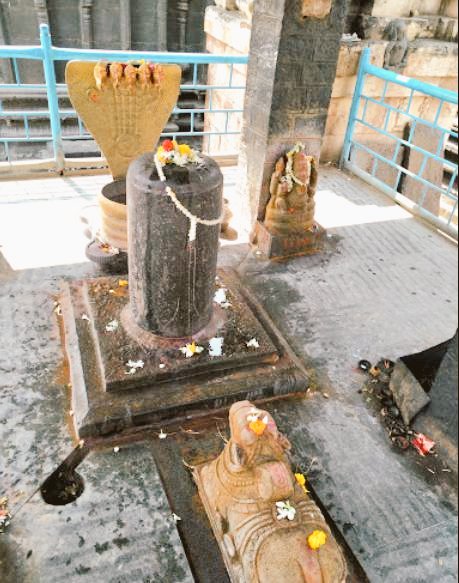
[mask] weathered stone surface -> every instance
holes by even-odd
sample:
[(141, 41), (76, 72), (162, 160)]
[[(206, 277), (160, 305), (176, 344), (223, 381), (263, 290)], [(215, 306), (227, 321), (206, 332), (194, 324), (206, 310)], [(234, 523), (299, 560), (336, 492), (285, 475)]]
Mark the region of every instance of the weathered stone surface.
[[(240, 583), (259, 581), (265, 583), (303, 583), (315, 577), (319, 580), (337, 583), (345, 583), (347, 572), (344, 557), (319, 509), (296, 481), (286, 454), (291, 447), (289, 441), (280, 433), (272, 416), (266, 411), (257, 410), (248, 400), (232, 405), (229, 416), (231, 437), (218, 459), (195, 468), (194, 475), (200, 495), (223, 555), (231, 580)], [(326, 534), (326, 542), (318, 551), (308, 547), (308, 537), (317, 529)], [(279, 520), (276, 504), (286, 501), (290, 503), (295, 513), (292, 520)], [(255, 414), (258, 420), (254, 422), (265, 426), (260, 433), (255, 433), (251, 428)]]
[(445, 354), (438, 369), (429, 395), (431, 402), (428, 408), (423, 411), (416, 419), (414, 425), (415, 429), (424, 433), (436, 441), (436, 449), (448, 459), (457, 474), (458, 468), (457, 450), (458, 442), (458, 332), (450, 341)]
[(310, 230), (306, 230), (302, 233), (280, 234), (273, 232), (261, 221), (257, 221), (254, 232), (255, 236), (255, 240), (258, 248), (264, 256), (270, 259), (283, 259), (294, 256), (312, 254), (316, 253), (322, 250), (326, 232), (320, 225), (316, 224)]
[(163, 67), (164, 77), (160, 84), (151, 82), (142, 86), (139, 78), (133, 86), (124, 75), (116, 88), (112, 82), (103, 82), (98, 89), (94, 76), (95, 64), (91, 62), (71, 61), (66, 66), (66, 81), (71, 101), (87, 128), (99, 145), (105, 156), (115, 179), (124, 178), (130, 162), (141, 154), (150, 150), (157, 141), (176, 104), (180, 89), (181, 71), (179, 65), (168, 65)]
[[(404, 175), (401, 190), (404, 195), (411, 200), (419, 204), (426, 210), (437, 216), (439, 215), (441, 194), (440, 191), (429, 187), (415, 178)], [(413, 145), (426, 151), (432, 153), (438, 152), (439, 145), (444, 139), (444, 134), (440, 131), (418, 123), (415, 128), (412, 141)], [(432, 184), (440, 188), (442, 187), (444, 169), (441, 163), (429, 157), (422, 173), (422, 178)], [(405, 152), (404, 167), (406, 168), (416, 176), (421, 177), (421, 170), (424, 164), (425, 154), (414, 149), (406, 147)], [(411, 128), (411, 124), (407, 125), (406, 135), (409, 135)], [(443, 153), (443, 142), (440, 146), (440, 153)]]
[[(135, 322), (142, 328), (156, 335), (172, 338), (189, 337), (205, 327), (211, 319), (220, 225), (209, 226), (197, 224), (197, 238), (193, 243), (188, 240), (190, 221), (174, 204), (165, 192), (165, 186), (159, 179), (154, 168), (153, 154), (145, 154), (130, 165), (127, 179), (129, 255), (130, 307)], [(203, 164), (169, 168), (165, 167), (166, 182), (176, 194), (179, 201), (194, 215), (202, 219), (218, 219), (222, 212), (223, 176), (216, 162), (206, 157)]]
[(217, 6), (226, 10), (233, 10), (237, 9), (236, 2), (235, 0), (215, 0), (215, 3)]
[[(211, 356), (209, 342), (210, 336), (192, 338), (206, 350), (189, 360), (181, 352), (184, 342), (155, 337), (158, 343), (146, 346), (129, 337), (121, 324), (122, 313), (128, 302), (126, 288), (119, 288), (116, 278), (102, 278), (74, 283), (66, 287), (62, 299), (65, 327), (65, 339), (72, 383), (72, 407), (77, 431), (81, 437), (118, 433), (136, 426), (151, 425), (212, 409), (225, 408), (241, 398), (260, 399), (306, 391), (308, 384), (306, 376), (269, 319), (253, 298), (249, 296), (234, 273), (222, 270), (219, 274), (219, 285), (228, 289), (228, 298), (231, 303), (226, 320), (221, 321), (211, 335), (223, 339), (223, 356)], [(144, 365), (134, 375), (126, 374), (128, 360), (143, 361)], [(106, 331), (106, 325), (116, 319), (120, 324), (114, 332)], [(256, 338), (259, 348), (247, 346), (247, 342)], [(149, 341), (153, 335), (147, 334)]]
[(302, 14), (303, 18), (313, 18), (322, 19), (329, 15), (331, 10), (332, 0), (303, 0), (302, 5)]
[(394, 395), (394, 399), (400, 411), (405, 424), (409, 426), (411, 422), (430, 402), (430, 398), (414, 376), (402, 361), (398, 361), (391, 376), (390, 389)]
[(252, 18), (255, 0), (236, 0), (236, 5), (239, 10), (243, 13), (244, 13), (247, 18), (250, 19)]

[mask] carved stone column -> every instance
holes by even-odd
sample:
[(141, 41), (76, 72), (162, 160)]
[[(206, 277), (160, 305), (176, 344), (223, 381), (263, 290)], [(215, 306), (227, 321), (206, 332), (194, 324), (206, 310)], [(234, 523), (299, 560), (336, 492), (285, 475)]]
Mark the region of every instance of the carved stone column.
[(122, 50), (131, 50), (131, 11), (130, 0), (120, 0), (120, 25), (121, 47)]
[(80, 14), (80, 24), (81, 36), (82, 48), (87, 49), (93, 48), (93, 33), (92, 16), (92, 12), (93, 4), (94, 0), (80, 0), (79, 8)]
[(49, 25), (49, 18), (48, 11), (47, 0), (34, 0), (34, 6), (37, 18), (39, 24), (45, 24)]
[(252, 219), (263, 219), (266, 205), (269, 195), (269, 185), (275, 162), (280, 156), (300, 142), (306, 145), (306, 154), (319, 158), (336, 69), (346, 12), (346, 0), (323, 1), (314, 4), (309, 0), (265, 0), (254, 4), (254, 9), (240, 160), (242, 177), (245, 181), (242, 186), (244, 197), (250, 197)]
[(154, 28), (153, 33), (155, 40), (155, 44), (156, 50), (161, 51), (167, 51), (167, 20), (168, 4), (167, 0), (155, 0), (154, 4), (155, 8)]
[[(9, 37), (5, 19), (6, 15), (6, 0), (0, 0), (0, 45), (4, 45), (9, 44)], [(9, 60), (5, 59), (0, 59), (0, 78), (6, 83), (12, 82), (13, 79), (12, 68)]]
[(177, 0), (178, 22), (178, 31), (179, 47), (179, 51), (182, 52), (186, 50), (186, 42), (187, 24), (189, 8), (189, 0)]

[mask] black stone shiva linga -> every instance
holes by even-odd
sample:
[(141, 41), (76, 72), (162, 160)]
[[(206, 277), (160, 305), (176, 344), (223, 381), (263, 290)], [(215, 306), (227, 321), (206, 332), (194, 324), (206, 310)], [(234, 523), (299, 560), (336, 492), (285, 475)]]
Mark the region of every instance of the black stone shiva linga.
[[(116, 277), (103, 277), (66, 283), (61, 298), (66, 350), (70, 367), (73, 418), (80, 438), (118, 433), (137, 427), (160, 424), (173, 419), (189, 417), (214, 409), (226, 408), (236, 401), (247, 399), (254, 401), (305, 391), (309, 383), (296, 359), (267, 315), (232, 270), (217, 270), (218, 239), (223, 206), (222, 201), (223, 179), (220, 169), (212, 159), (204, 157), (182, 165), (158, 163), (159, 154), (146, 153), (130, 164), (127, 180), (129, 281)], [(187, 146), (168, 141), (167, 147), (177, 152), (178, 159), (193, 151)]]

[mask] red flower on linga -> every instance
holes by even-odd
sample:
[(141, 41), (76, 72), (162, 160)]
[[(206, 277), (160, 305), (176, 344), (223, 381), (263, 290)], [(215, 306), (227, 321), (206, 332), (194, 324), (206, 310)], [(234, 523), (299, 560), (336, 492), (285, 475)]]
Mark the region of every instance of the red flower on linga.
[(173, 140), (164, 140), (162, 146), (165, 152), (170, 152), (174, 150), (174, 145), (172, 141)]

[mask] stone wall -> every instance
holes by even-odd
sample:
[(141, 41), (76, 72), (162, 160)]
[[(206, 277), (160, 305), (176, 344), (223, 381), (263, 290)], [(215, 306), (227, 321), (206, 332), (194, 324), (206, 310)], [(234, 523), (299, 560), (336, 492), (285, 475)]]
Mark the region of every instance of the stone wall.
[[(213, 4), (213, 0), (116, 0), (13, 0), (0, 0), (0, 44), (11, 44), (22, 45), (39, 44), (39, 35), (38, 24), (43, 23), (49, 24), (54, 45), (75, 48), (89, 48), (135, 50), (201, 52), (205, 46), (205, 38), (203, 29), (204, 11), (208, 5)], [(42, 70), (33, 63), (22, 61), (20, 65), (20, 71), (25, 82), (42, 82)], [(0, 82), (11, 82), (11, 69), (7, 63), (0, 59)], [(59, 80), (62, 80), (62, 67), (57, 67)]]
[[(352, 0), (348, 5), (347, 33), (355, 32), (357, 26), (364, 25), (365, 39), (356, 41), (342, 40), (338, 64), (321, 152), (321, 161), (337, 161), (341, 153), (356, 81), (357, 68), (362, 49), (366, 46), (372, 47), (372, 62), (382, 68), (388, 41), (383, 38), (385, 29), (394, 16), (406, 18), (409, 46), (406, 66), (398, 71), (403, 74), (448, 89), (457, 91), (458, 46), (453, 41), (457, 35), (457, 19), (453, 18), (458, 3), (442, 0)], [(212, 53), (247, 54), (249, 50), (251, 23), (243, 14), (234, 10), (230, 11), (211, 5), (206, 11), (205, 26), (207, 50)], [(438, 103), (426, 96), (415, 96), (413, 103), (413, 112), (432, 120)], [(387, 94), (388, 102), (399, 108), (407, 103), (408, 91), (391, 85)], [(237, 152), (239, 148), (239, 137), (228, 137), (213, 143), (213, 149), (222, 153)], [(401, 137), (408, 120), (402, 116), (392, 115), (389, 121), (388, 130)], [(241, 96), (222, 91), (218, 98), (218, 103), (230, 107), (239, 108), (242, 102)], [(439, 123), (450, 128), (456, 113), (453, 107), (444, 106)], [(381, 98), (384, 83), (373, 78), (367, 92), (371, 97)], [(385, 112), (382, 107), (369, 107), (369, 121), (378, 123)], [(223, 132), (225, 121), (214, 116), (214, 120), (206, 119), (207, 127)], [(370, 131), (360, 128), (356, 135), (369, 140), (381, 140)], [(231, 116), (231, 127), (239, 128), (242, 117), (235, 114)], [(409, 17), (420, 5), (432, 13)], [(244, 67), (238, 71), (238, 82), (244, 82)], [(455, 26), (438, 27), (445, 20)], [(210, 69), (211, 80), (217, 79), (217, 73)], [(324, 54), (327, 48), (324, 43), (323, 48)], [(220, 76), (228, 74), (221, 71)]]

